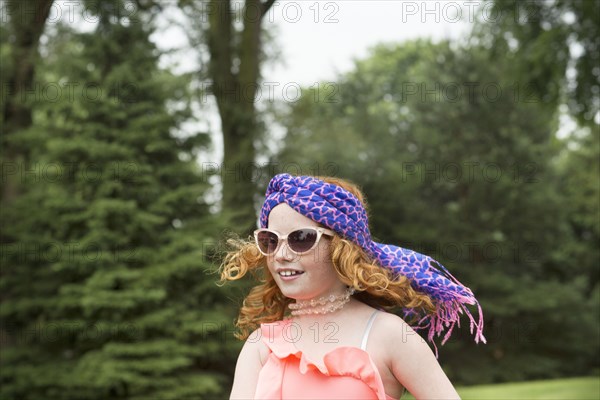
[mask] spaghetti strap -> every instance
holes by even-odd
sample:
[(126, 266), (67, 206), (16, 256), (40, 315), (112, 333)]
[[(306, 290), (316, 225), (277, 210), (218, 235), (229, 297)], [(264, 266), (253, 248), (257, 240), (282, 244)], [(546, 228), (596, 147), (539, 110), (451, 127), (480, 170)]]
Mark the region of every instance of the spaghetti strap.
[(364, 334), (362, 340), (361, 347), (359, 347), (363, 350), (366, 350), (366, 348), (368, 337), (378, 310), (375, 310), (372, 314), (369, 320)]

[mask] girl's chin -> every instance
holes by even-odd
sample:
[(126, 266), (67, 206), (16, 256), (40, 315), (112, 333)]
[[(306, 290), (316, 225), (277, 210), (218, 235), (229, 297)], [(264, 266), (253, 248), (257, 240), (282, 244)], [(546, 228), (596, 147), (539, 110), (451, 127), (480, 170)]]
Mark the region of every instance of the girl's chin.
[(312, 293), (300, 290), (296, 291), (293, 291), (289, 290), (287, 291), (282, 291), (282, 294), (286, 297), (293, 300), (298, 301), (308, 301), (316, 298), (319, 297)]
[(295, 300), (301, 297), (302, 295), (302, 293), (298, 291), (287, 290), (283, 289), (282, 292), (282, 293), (285, 297), (290, 298)]
[(307, 293), (301, 290), (291, 290), (288, 288), (280, 288), (282, 292), (283, 295), (288, 298), (295, 300), (300, 300), (308, 298)]

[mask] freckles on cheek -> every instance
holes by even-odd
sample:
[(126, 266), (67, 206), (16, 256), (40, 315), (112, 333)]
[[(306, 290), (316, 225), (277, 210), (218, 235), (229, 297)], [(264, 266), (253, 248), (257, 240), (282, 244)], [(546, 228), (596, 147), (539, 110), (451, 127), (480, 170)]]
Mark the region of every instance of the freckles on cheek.
[(272, 260), (269, 260), (269, 258), (266, 258), (265, 261), (265, 267), (264, 265), (265, 272), (267, 272), (273, 276), (274, 268)]
[(267, 269), (271, 272), (274, 272), (275, 268), (274, 262), (273, 262), (272, 258), (267, 258), (266, 265), (267, 265)]
[(323, 246), (319, 245), (311, 254), (308, 255), (311, 263), (316, 264), (327, 264), (331, 263), (331, 254), (328, 246)]

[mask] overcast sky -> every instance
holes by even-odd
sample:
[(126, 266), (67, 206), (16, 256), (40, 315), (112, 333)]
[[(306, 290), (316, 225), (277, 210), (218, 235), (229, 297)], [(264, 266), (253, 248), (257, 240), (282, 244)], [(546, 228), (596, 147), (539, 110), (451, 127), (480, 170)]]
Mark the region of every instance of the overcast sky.
[(334, 79), (338, 73), (351, 69), (353, 59), (364, 57), (367, 53), (367, 49), (380, 42), (399, 42), (419, 37), (430, 37), (435, 39), (450, 38), (458, 38), (470, 29), (469, 19), (470, 9), (469, 3), (479, 2), (431, 1), (369, 0), (348, 0), (326, 1), (305, 0), (303, 1), (276, 1), (264, 22), (267, 29), (272, 25), (277, 33), (276, 42), (282, 53), (281, 61), (286, 65), (277, 65), (274, 69), (269, 66), (265, 69), (265, 75), (278, 82), (286, 82), (291, 81), (309, 85), (313, 82)]
[[(269, 46), (281, 52), (275, 65), (268, 64), (263, 67), (264, 76), (270, 81), (291, 82), (308, 85), (317, 81), (334, 79), (339, 72), (345, 72), (351, 68), (353, 59), (364, 57), (370, 47), (382, 42), (399, 42), (419, 37), (430, 37), (436, 40), (446, 38), (459, 38), (467, 33), (482, 1), (454, 1), (360, 0), (277, 0), (263, 20), (263, 27), (274, 36), (274, 41), (265, 43)], [(185, 46), (185, 35), (174, 14), (153, 38), (160, 47), (164, 48)], [(186, 52), (184, 57), (176, 59), (182, 70), (193, 69), (195, 61), (190, 53)], [(234, 1), (234, 11), (244, 3)]]

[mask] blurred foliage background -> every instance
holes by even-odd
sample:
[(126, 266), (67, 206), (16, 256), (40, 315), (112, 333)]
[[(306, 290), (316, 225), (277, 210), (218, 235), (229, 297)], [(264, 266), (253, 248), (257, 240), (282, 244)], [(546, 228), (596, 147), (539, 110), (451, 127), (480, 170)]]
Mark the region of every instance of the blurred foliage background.
[[(256, 87), (267, 78), (260, 67), (274, 56), (264, 50), (274, 39), (261, 20), (274, 1), (247, 0), (237, 9), (228, 1), (83, 0), (75, 10), (95, 22), (87, 31), (66, 18), (49, 23), (54, 0), (3, 1), (0, 40), (2, 99), (2, 179), (0, 299), (0, 399), (167, 399), (228, 397), (240, 343), (233, 339), (233, 322), (249, 281), (221, 287), (215, 285), (223, 238), (230, 231), (246, 236), (255, 225), (257, 208), (269, 177), (278, 172), (338, 176), (356, 181), (367, 194), (374, 237), (434, 256), (474, 290), (485, 312), (487, 345), (474, 345), (465, 325), (440, 351), (440, 361), (453, 383), (465, 385), (599, 374), (600, 336), (599, 240), (600, 166), (600, 2), (590, 0), (490, 1), (480, 4), (492, 18), (480, 18), (462, 41), (419, 40), (378, 46), (335, 81), (305, 88), (297, 102), (279, 100), (258, 106)], [(160, 34), (159, 17), (171, 6), (186, 16), (187, 32), (200, 66), (194, 73), (179, 73), (160, 67), (161, 53), (150, 36)], [(198, 118), (193, 109), (213, 98), (222, 124), (220, 131), (190, 131), (185, 125)], [(225, 155), (220, 163), (199, 162), (214, 150), (214, 135), (222, 135)], [(556, 135), (564, 117), (576, 122), (568, 135)]]

